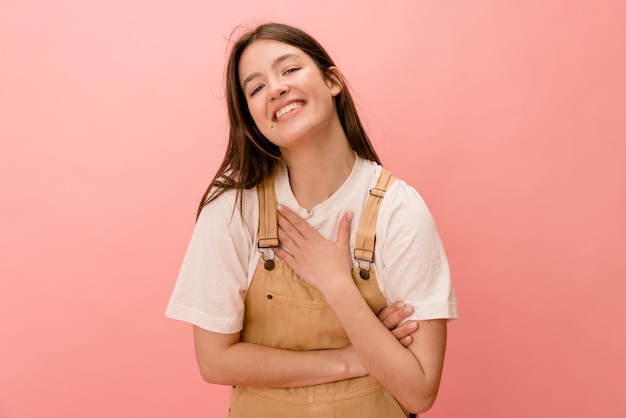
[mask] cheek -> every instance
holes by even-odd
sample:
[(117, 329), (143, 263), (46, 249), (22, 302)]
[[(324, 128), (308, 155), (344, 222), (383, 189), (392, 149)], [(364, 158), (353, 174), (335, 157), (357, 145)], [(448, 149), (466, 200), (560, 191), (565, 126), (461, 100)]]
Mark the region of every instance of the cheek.
[(254, 103), (248, 103), (248, 109), (252, 118), (259, 128), (263, 125), (264, 114), (264, 110), (260, 106), (253, 102)]
[(259, 130), (268, 140), (271, 136), (273, 125), (271, 121), (267, 119), (265, 106), (256, 105), (255, 107), (255, 103), (250, 103), (248, 107), (249, 112), (256, 126)]

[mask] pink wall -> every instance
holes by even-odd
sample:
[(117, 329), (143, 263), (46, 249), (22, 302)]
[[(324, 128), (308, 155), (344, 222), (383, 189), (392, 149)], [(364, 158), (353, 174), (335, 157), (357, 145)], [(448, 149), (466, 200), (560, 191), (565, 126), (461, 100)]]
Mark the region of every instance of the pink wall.
[(163, 312), (193, 225), (195, 205), (223, 153), (226, 127), (221, 88), (227, 35), (236, 24), (275, 19), (291, 23), (312, 32), (328, 47), (351, 82), (375, 143), (388, 167), (421, 190), (437, 219), (452, 265), (462, 318), (451, 325), (446, 369), (438, 403), (425, 417), (583, 417), (624, 416), (626, 288), (626, 220), (626, 84), (626, 9), (620, 1), (396, 1), (380, 3), (321, 1), (294, 9), (283, 1), (231, 0), (212, 7), (207, 1), (122, 0), (37, 2), (24, 0), (0, 2), (0, 212), (0, 418), (47, 417), (224, 417), (226, 389), (201, 383), (195, 366), (189, 325), (165, 319)]

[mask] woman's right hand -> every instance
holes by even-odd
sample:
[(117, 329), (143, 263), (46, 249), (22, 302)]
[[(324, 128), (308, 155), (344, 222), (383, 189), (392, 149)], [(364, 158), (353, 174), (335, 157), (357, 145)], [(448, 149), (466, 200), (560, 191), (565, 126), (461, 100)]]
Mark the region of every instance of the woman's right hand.
[(387, 327), (403, 346), (408, 347), (413, 341), (411, 334), (418, 329), (418, 325), (417, 321), (410, 321), (402, 322), (407, 318), (413, 314), (413, 308), (410, 306), (402, 302), (398, 302), (384, 308), (378, 315), (379, 320)]

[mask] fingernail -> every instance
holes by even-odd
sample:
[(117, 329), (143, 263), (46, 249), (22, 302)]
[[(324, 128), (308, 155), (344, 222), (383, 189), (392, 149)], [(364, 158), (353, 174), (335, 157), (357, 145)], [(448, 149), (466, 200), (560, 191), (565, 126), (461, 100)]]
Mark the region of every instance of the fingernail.
[(351, 222), (353, 217), (353, 214), (350, 210), (347, 214), (347, 221)]
[(277, 210), (280, 212), (281, 212), (285, 209), (284, 208), (282, 204), (278, 204), (277, 206)]
[(411, 313), (413, 309), (411, 306), (406, 306), (405, 308), (404, 306), (403, 312), (406, 313)]
[(417, 327), (417, 323), (415, 322), (411, 322), (408, 324), (408, 328), (411, 329), (416, 329)]

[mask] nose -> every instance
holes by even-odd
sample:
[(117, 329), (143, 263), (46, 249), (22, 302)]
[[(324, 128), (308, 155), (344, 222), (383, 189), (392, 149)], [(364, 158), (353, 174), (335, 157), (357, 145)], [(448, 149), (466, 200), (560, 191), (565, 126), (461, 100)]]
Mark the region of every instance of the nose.
[(284, 95), (289, 91), (289, 87), (286, 85), (282, 83), (276, 83), (271, 87), (270, 92), (270, 100), (274, 100), (279, 98)]

